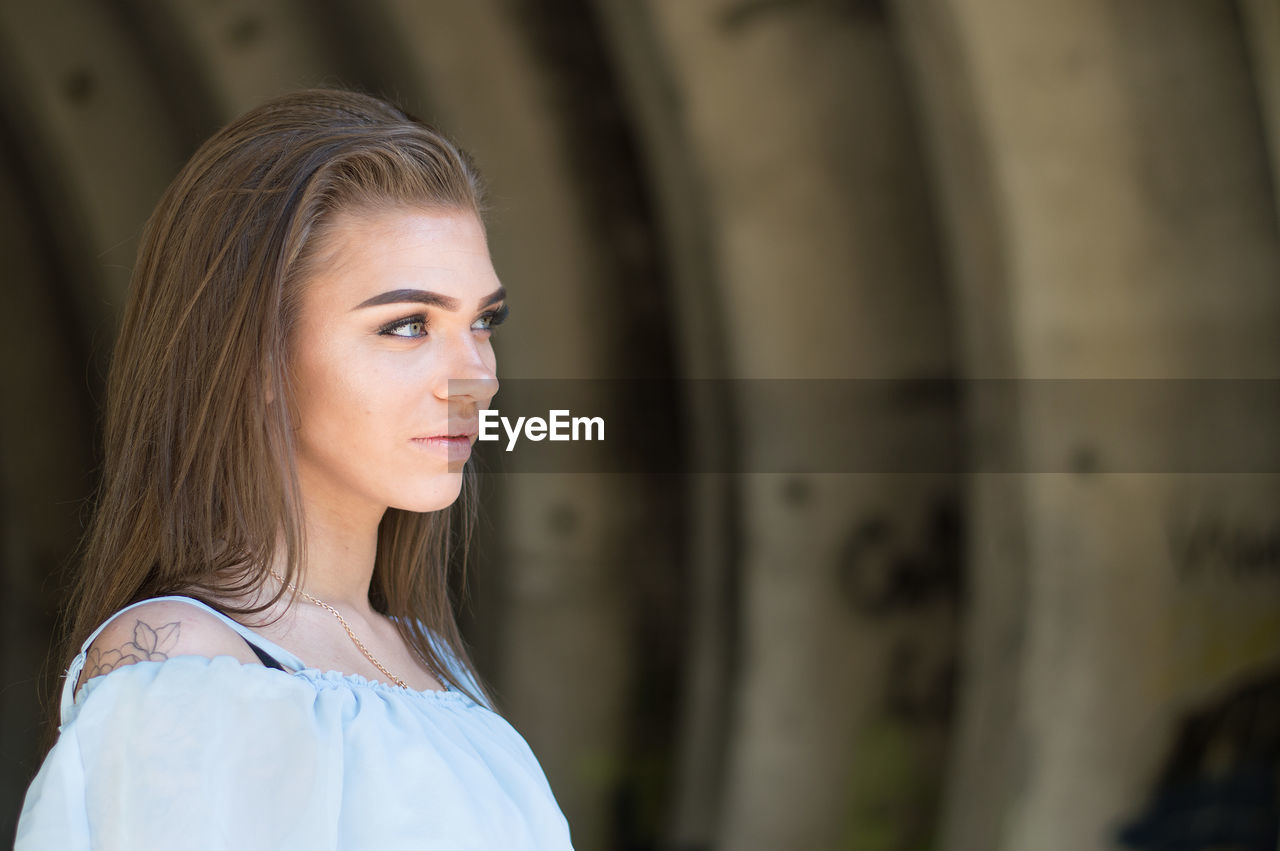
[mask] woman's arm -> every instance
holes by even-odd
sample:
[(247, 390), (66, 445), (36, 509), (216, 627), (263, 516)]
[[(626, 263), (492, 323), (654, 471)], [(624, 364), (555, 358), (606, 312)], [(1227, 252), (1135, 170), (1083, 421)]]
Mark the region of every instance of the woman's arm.
[(341, 741), (329, 719), (318, 717), (315, 688), (309, 683), (264, 667), (236, 633), (213, 616), (186, 604), (159, 602), (130, 609), (101, 632), (89, 650), (98, 649), (74, 706), (68, 712), (58, 740), (29, 789), (19, 821), (16, 848), (22, 851), (53, 849), (234, 848), (322, 847), (333, 843), (336, 791), (341, 789)]

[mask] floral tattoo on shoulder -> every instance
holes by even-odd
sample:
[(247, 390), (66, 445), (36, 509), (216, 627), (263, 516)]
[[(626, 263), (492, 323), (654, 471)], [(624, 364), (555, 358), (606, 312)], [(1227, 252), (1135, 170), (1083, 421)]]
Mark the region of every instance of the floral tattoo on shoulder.
[(181, 621), (168, 623), (158, 628), (154, 628), (139, 619), (134, 626), (132, 639), (119, 647), (103, 651), (96, 646), (90, 649), (86, 659), (84, 681), (96, 676), (108, 673), (124, 665), (145, 661), (162, 661), (169, 658), (168, 652), (177, 644), (180, 633)]

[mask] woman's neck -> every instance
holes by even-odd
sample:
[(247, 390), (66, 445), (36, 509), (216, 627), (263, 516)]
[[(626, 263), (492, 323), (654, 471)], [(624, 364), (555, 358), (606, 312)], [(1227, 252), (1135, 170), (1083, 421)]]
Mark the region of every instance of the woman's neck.
[[(294, 579), (301, 590), (331, 605), (372, 616), (373, 612), (369, 602), (369, 592), (377, 549), (378, 529), (385, 508), (377, 510), (353, 511), (350, 506), (337, 507), (320, 502), (306, 502), (305, 507), (305, 564), (302, 577)], [(276, 570), (283, 575), (284, 552), (282, 547)]]

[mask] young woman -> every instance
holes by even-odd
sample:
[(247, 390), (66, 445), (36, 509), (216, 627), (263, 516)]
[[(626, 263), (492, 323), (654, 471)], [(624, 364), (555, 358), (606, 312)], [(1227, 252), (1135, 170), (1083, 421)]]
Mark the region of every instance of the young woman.
[(28, 792), (18, 827), (17, 849), (129, 848), (565, 849), (569, 831), (537, 761), (522, 738), (494, 712), (468, 661), (450, 608), (446, 569), (452, 547), (465, 548), (472, 522), (470, 453), (479, 414), (498, 389), (490, 335), (506, 314), (505, 295), (488, 254), (478, 179), (466, 155), (441, 135), (379, 99), (319, 89), (272, 100), (221, 130), (196, 153), (165, 193), (144, 234), (109, 379), (103, 481), (70, 611), (67, 671), (58, 738)]

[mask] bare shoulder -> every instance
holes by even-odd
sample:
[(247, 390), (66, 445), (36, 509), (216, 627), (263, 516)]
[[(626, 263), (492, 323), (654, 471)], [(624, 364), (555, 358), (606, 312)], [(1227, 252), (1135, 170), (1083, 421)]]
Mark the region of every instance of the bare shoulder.
[(115, 617), (98, 636), (87, 650), (85, 663), (76, 690), (93, 677), (106, 674), (123, 666), (143, 661), (162, 661), (178, 655), (194, 655), (210, 657), (230, 655), (245, 663), (261, 663), (242, 637), (213, 614), (189, 604), (168, 600), (158, 600), (139, 605)]

